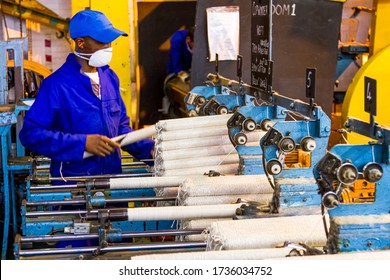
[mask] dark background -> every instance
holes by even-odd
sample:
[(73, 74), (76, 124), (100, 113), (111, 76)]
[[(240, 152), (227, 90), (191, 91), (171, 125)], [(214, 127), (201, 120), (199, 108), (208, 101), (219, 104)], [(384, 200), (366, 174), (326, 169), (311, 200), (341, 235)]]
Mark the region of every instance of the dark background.
[[(273, 15), (272, 53), (273, 63), (273, 89), (283, 95), (309, 102), (305, 96), (306, 74), (306, 68), (317, 68), (316, 91), (316, 101), (330, 117), (332, 109), (333, 93), (336, 71), (338, 43), (342, 12), (342, 3), (332, 2), (324, 0), (274, 0), (273, 5), (290, 5), (295, 4), (295, 10), (296, 16), (280, 15)], [(208, 73), (215, 73), (215, 62), (208, 62), (208, 46), (207, 41), (206, 8), (217, 6), (239, 5), (240, 9), (240, 53), (243, 57), (243, 82), (251, 84), (251, 11), (252, 1), (246, 0), (198, 0), (197, 5), (194, 57), (192, 64), (191, 83), (191, 88), (198, 85), (203, 85)], [(236, 61), (219, 61), (219, 73), (225, 77), (237, 80)]]
[(140, 106), (139, 110), (140, 122), (140, 127), (149, 124), (154, 124), (159, 120), (160, 116), (158, 110), (162, 108), (162, 98), (164, 97), (163, 88), (163, 83), (166, 76), (166, 63), (168, 56), (168, 51), (160, 50), (160, 46), (169, 39), (174, 32), (184, 25), (189, 26), (194, 25), (196, 6), (196, 1), (192, 2), (138, 2), (139, 36), (139, 55), (140, 77)]

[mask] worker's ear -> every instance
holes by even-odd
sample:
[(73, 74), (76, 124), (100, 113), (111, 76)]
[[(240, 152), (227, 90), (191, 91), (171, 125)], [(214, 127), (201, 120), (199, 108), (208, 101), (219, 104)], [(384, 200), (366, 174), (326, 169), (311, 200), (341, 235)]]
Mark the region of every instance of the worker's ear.
[(76, 38), (75, 41), (76, 48), (80, 49), (84, 49), (84, 46), (85, 42), (84, 38)]

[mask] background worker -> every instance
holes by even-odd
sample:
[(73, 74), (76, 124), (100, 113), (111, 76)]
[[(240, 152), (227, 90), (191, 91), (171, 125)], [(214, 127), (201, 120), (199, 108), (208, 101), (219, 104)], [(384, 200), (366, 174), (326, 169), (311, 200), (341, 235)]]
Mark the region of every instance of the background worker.
[(194, 27), (191, 27), (184, 30), (179, 30), (175, 32), (172, 36), (170, 40), (170, 45), (169, 56), (167, 66), (167, 76), (173, 73), (180, 77), (187, 73), (187, 77), (191, 68), (192, 58), (192, 52), (194, 45)]
[[(90, 10), (83, 10), (73, 16), (69, 23), (70, 37), (75, 41), (75, 49), (74, 53), (69, 54), (64, 64), (56, 71), (44, 79), (34, 103), (26, 114), (20, 136), (21, 143), (28, 149), (51, 158), (51, 165), (50, 169), (52, 177), (65, 176), (79, 176), (122, 173), (119, 144), (109, 139), (132, 131), (124, 103), (120, 95), (118, 77), (108, 65), (112, 56), (111, 42), (121, 36), (127, 36), (126, 33), (115, 28), (104, 14), (98, 11)], [(145, 139), (121, 148), (138, 159), (151, 159), (154, 143), (151, 139)], [(95, 155), (83, 160), (83, 155), (85, 151)]]

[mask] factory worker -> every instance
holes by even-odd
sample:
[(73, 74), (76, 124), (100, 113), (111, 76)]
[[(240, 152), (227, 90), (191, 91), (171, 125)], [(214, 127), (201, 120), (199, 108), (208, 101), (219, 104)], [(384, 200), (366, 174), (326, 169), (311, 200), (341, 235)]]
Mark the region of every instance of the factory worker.
[[(75, 42), (75, 52), (68, 55), (65, 62), (60, 68), (45, 79), (41, 85), (35, 102), (26, 114), (20, 136), (21, 143), (29, 150), (51, 158), (51, 165), (50, 169), (52, 177), (67, 176), (80, 176), (106, 174), (118, 174), (122, 172), (119, 144), (109, 139), (133, 131), (129, 124), (129, 120), (124, 103), (120, 95), (118, 77), (108, 65), (111, 59), (112, 53), (111, 42), (121, 36), (128, 36), (126, 33), (115, 28), (104, 14), (98, 11), (90, 10), (83, 10), (73, 16), (69, 24), (70, 36)], [(139, 160), (152, 158), (154, 143), (151, 139), (145, 139), (128, 145), (121, 148)], [(95, 156), (83, 159), (84, 152), (89, 152)]]
[(192, 58), (192, 52), (194, 45), (194, 27), (183, 30), (178, 30), (171, 36), (170, 41), (170, 45), (169, 56), (167, 64), (167, 71), (166, 69), (168, 75), (173, 73), (181, 77), (189, 72), (191, 68)]

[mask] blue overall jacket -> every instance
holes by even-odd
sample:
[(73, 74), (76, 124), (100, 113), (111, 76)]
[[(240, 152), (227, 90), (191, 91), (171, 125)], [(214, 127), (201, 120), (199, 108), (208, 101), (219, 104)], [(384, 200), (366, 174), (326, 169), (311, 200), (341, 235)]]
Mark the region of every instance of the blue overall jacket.
[[(84, 159), (83, 158), (87, 134), (97, 134), (104, 135), (110, 138), (133, 131), (129, 125), (129, 118), (126, 113), (125, 106), (119, 91), (119, 80), (116, 74), (107, 66), (97, 68), (100, 77), (101, 95), (101, 100), (93, 94), (90, 78), (80, 72), (81, 67), (73, 53), (69, 54), (64, 64), (56, 71), (43, 80), (36, 99), (30, 109), (25, 115), (23, 127), (19, 136), (22, 144), (29, 150), (51, 158), (50, 172), (52, 176), (56, 177), (60, 176), (60, 168), (62, 163), (62, 176), (79, 176), (109, 174), (118, 174), (122, 172), (120, 150), (118, 149), (113, 153), (104, 157), (94, 156)], [(145, 139), (121, 148), (138, 159), (151, 159), (150, 153), (155, 141)]]
[(188, 35), (188, 30), (177, 30), (172, 36), (170, 40), (170, 44), (169, 57), (167, 63), (167, 74), (173, 73), (177, 74), (182, 71), (189, 71), (191, 68), (192, 57), (192, 53), (188, 49), (186, 41), (187, 33)]

